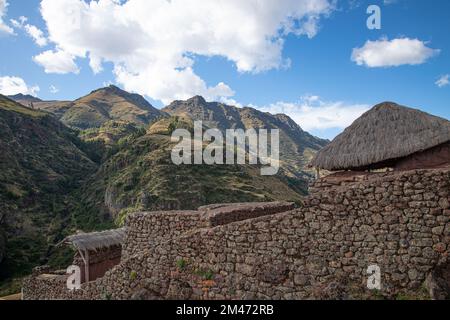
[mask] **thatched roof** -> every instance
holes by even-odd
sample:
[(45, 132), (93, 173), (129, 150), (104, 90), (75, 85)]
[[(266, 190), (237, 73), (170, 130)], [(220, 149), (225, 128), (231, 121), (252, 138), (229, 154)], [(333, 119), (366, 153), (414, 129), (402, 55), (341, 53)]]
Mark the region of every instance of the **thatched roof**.
[(431, 115), (421, 111), (409, 108), (390, 102), (386, 102), (376, 106), (364, 114), (341, 134), (319, 152), (311, 162), (310, 166), (330, 170), (339, 170), (369, 168), (376, 167), (376, 165), (387, 161), (404, 157), (439, 145), (450, 141), (450, 124), (448, 120)]
[(118, 229), (100, 232), (88, 233), (83, 233), (74, 235), (67, 237), (64, 241), (65, 243), (72, 244), (76, 248), (80, 250), (84, 250), (93, 251), (114, 246), (122, 244), (125, 238), (125, 228), (120, 228), (122, 229)]

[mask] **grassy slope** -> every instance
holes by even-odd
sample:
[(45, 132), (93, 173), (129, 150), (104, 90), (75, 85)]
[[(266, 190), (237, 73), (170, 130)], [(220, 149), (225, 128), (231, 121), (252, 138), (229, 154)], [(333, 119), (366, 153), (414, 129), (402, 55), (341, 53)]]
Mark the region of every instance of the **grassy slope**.
[(279, 177), (261, 177), (258, 168), (247, 166), (227, 166), (187, 165), (175, 166), (169, 157), (173, 146), (168, 135), (148, 133), (134, 140), (123, 140), (116, 153), (105, 162), (97, 173), (90, 180), (83, 196), (88, 208), (94, 209), (100, 207), (112, 213), (114, 217), (122, 217), (130, 211), (137, 210), (190, 209), (195, 209), (201, 205), (214, 203), (231, 202), (286, 200), (300, 202), (302, 197), (292, 189)]
[[(88, 145), (79, 140), (74, 132), (63, 125), (49, 114), (24, 107), (0, 95), (0, 174), (0, 213), (3, 231), (7, 235), (6, 256), (0, 266), (0, 280), (9, 277), (29, 273), (31, 268), (46, 261), (51, 244), (56, 243), (66, 235), (77, 228), (76, 219), (72, 214), (78, 202), (71, 193), (81, 186), (86, 178), (95, 171), (98, 165), (92, 161), (89, 155), (93, 155)], [(101, 223), (101, 217), (97, 221)]]
[(208, 103), (201, 97), (195, 97), (185, 101), (176, 101), (162, 110), (168, 114), (193, 121), (202, 119), (204, 127), (217, 128), (223, 131), (227, 129), (240, 128), (248, 129), (252, 128), (275, 129), (280, 129), (280, 145), (281, 175), (291, 187), (295, 189), (297, 192), (305, 194), (307, 191), (307, 181), (314, 176), (314, 172), (306, 167), (315, 153), (328, 143), (328, 141), (315, 137), (304, 131), (291, 119), (287, 116), (282, 114), (274, 115), (268, 113), (264, 113), (252, 108), (238, 108), (218, 103)]

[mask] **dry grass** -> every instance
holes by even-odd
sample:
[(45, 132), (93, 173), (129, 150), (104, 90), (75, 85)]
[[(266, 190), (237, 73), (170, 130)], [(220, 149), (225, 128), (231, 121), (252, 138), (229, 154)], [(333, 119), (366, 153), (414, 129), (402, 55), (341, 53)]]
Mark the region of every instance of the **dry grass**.
[(121, 228), (121, 229), (112, 230), (100, 232), (88, 233), (83, 233), (67, 237), (64, 241), (66, 243), (70, 243), (78, 249), (83, 250), (96, 250), (122, 244), (124, 240), (125, 234), (125, 229)]
[(386, 102), (376, 106), (358, 119), (330, 144), (322, 149), (315, 157), (309, 165), (332, 171), (339, 170), (363, 168), (382, 162), (407, 156), (450, 141), (450, 124), (448, 120), (431, 115), (421, 111)]
[(0, 300), (7, 301), (17, 301), (22, 300), (22, 294), (20, 293), (18, 293), (16, 294), (3, 297), (0, 297)]

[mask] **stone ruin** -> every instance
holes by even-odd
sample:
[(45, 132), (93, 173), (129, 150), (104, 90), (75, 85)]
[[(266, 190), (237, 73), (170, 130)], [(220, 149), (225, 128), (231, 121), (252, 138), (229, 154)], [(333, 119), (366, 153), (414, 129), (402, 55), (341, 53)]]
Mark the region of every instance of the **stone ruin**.
[[(311, 193), (298, 208), (289, 203), (224, 204), (203, 207), (196, 211), (146, 212), (132, 214), (125, 220), (126, 234), (122, 249), (121, 262), (97, 280), (83, 284), (81, 290), (69, 291), (66, 287), (67, 274), (52, 274), (47, 270), (38, 270), (24, 282), (23, 293), (24, 299), (262, 299), (310, 299), (427, 298), (440, 299), (449, 298), (450, 274), (449, 248), (450, 244), (450, 169), (441, 169), (334, 176), (318, 180), (311, 188)], [(380, 271), (381, 287), (377, 290), (368, 290), (369, 266), (377, 266)]]

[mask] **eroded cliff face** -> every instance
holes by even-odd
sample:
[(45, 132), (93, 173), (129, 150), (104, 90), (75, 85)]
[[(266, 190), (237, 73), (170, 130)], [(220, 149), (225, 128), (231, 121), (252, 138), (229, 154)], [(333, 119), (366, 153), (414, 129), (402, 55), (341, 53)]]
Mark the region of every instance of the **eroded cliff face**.
[[(393, 299), (401, 297), (442, 298), (449, 293), (442, 283), (448, 283), (450, 239), (450, 169), (439, 169), (377, 174), (360, 176), (353, 181), (318, 181), (312, 194), (305, 199), (303, 207), (285, 212), (268, 211), (260, 216), (251, 206), (239, 213), (240, 207), (230, 215), (222, 206), (214, 206), (197, 211), (140, 213), (129, 216), (126, 222), (127, 234), (122, 262), (97, 281), (84, 285), (80, 291), (68, 292), (64, 286), (64, 279), (35, 276), (25, 282), (24, 291), (25, 299), (103, 299), (106, 295), (114, 299), (346, 299), (370, 298), (381, 295)], [(377, 266), (380, 271), (381, 288), (375, 293), (367, 288), (369, 266)], [(421, 290), (424, 284), (428, 286), (428, 293)], [(230, 222), (230, 216), (236, 217)]]

